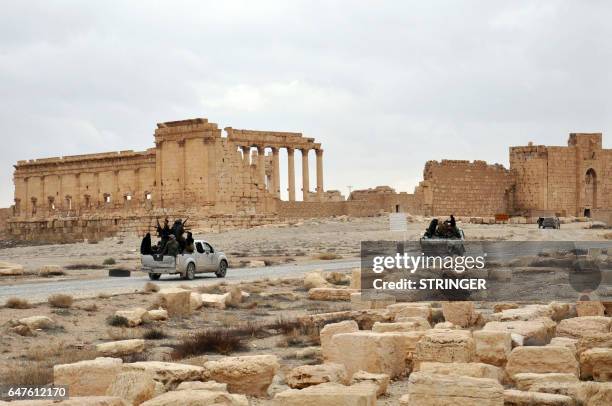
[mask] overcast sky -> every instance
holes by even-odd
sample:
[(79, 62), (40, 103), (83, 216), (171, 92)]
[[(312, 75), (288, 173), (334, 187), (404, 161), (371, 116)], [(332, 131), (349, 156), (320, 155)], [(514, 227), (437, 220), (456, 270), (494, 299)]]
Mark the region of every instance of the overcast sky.
[[(507, 165), (508, 146), (528, 144), (566, 145), (568, 133), (604, 131), (604, 146), (612, 146), (612, 45), (612, 3), (604, 1), (399, 1), (395, 2), (231, 1), (1, 1), (0, 6), (0, 207), (13, 204), (12, 164), (21, 159), (152, 147), (155, 123), (203, 116), (223, 127), (304, 132), (324, 145), (325, 189), (365, 188), (385, 184), (410, 193), (422, 177), (423, 164), (430, 159), (482, 159)], [(286, 185), (285, 165), (281, 182)]]

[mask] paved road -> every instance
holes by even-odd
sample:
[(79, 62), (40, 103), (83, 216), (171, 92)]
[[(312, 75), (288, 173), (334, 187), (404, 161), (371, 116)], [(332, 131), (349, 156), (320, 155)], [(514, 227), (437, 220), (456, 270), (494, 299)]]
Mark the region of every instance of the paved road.
[[(95, 297), (100, 293), (114, 294), (131, 292), (141, 289), (149, 279), (146, 274), (134, 273), (134, 276), (128, 278), (112, 277), (101, 279), (75, 280), (64, 280), (60, 279), (49, 281), (0, 286), (0, 303), (4, 303), (10, 297), (18, 297), (26, 299), (32, 303), (46, 301), (49, 295), (57, 293), (67, 293), (79, 298)], [(245, 281), (266, 278), (273, 278), (297, 276), (315, 269), (334, 270), (341, 270), (359, 267), (361, 262), (357, 259), (349, 260), (327, 261), (296, 265), (284, 265), (256, 268), (250, 268), (228, 269), (226, 278), (222, 279), (217, 278), (212, 274), (204, 274), (191, 281), (183, 280), (176, 276), (162, 276), (161, 280), (155, 282), (162, 287), (175, 287), (181, 285), (191, 285), (196, 286), (215, 283), (223, 280), (230, 281)]]

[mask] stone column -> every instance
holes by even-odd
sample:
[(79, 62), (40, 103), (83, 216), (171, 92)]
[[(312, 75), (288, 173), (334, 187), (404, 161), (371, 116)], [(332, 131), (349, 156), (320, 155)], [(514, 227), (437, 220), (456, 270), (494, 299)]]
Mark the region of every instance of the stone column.
[(272, 150), (273, 156), (273, 165), (272, 180), (273, 188), (272, 192), (275, 197), (280, 198), (280, 186), (279, 163), (279, 150), (275, 146)]
[(316, 149), (316, 176), (317, 186), (316, 188), (318, 200), (321, 201), (323, 200), (323, 194), (324, 190), (323, 183), (323, 149)]
[(257, 162), (257, 166), (258, 180), (261, 189), (265, 190), (265, 176), (266, 178), (265, 171), (265, 148), (261, 146), (257, 146), (258, 157)]
[(308, 155), (309, 149), (302, 149), (302, 185), (303, 197), (303, 201), (308, 201), (309, 185), (309, 172), (308, 159)]
[(294, 149), (287, 147), (288, 161), (288, 189), (289, 201), (295, 201), (295, 176), (294, 153)]

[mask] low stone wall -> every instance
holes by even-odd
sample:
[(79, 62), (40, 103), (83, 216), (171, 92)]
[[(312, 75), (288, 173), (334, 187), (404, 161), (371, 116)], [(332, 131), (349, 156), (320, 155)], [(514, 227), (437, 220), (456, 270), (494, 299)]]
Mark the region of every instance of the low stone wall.
[(372, 202), (353, 200), (348, 201), (332, 202), (309, 202), (297, 201), (291, 202), (279, 201), (277, 208), (278, 216), (282, 218), (317, 218), (347, 215), (357, 217), (365, 217), (374, 216), (386, 211), (379, 206)]
[(601, 221), (605, 223), (609, 226), (612, 226), (612, 210), (598, 209), (592, 211), (592, 219), (597, 221)]

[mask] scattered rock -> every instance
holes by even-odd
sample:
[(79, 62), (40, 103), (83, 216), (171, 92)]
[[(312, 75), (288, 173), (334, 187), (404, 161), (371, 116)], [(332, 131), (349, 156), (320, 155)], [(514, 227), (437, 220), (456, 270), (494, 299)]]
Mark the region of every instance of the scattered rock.
[(482, 330), (473, 332), (473, 337), (475, 344), (475, 349), (476, 359), (482, 362), (498, 366), (504, 366), (512, 349), (512, 345), (511, 334), (506, 331), (491, 331)]
[(177, 405), (194, 406), (248, 406), (249, 402), (246, 396), (215, 391), (201, 390), (181, 390), (179, 391), (173, 391), (162, 394), (142, 404), (142, 406), (173, 406)]
[(501, 382), (503, 376), (503, 372), (501, 368), (491, 365), (483, 363), (474, 363), (454, 362), (450, 363), (436, 362), (422, 362), (419, 366), (419, 371), (431, 374), (442, 375), (466, 376), (477, 378), (484, 378), (493, 379)]
[(144, 361), (142, 362), (128, 363), (123, 365), (123, 371), (128, 372), (142, 372), (147, 373), (153, 377), (153, 379), (164, 384), (166, 389), (171, 390), (175, 388), (179, 383), (187, 381), (196, 381), (203, 380), (204, 368), (199, 366), (177, 363), (154, 361)]
[(576, 304), (576, 312), (578, 317), (591, 316), (604, 316), (605, 312), (605, 308), (603, 304), (599, 301), (578, 301)]
[(104, 357), (118, 357), (131, 354), (140, 353), (144, 351), (145, 341), (144, 339), (131, 339), (127, 340), (123, 340), (111, 342), (104, 343), (96, 345), (96, 350), (99, 356)]
[(335, 347), (331, 345), (331, 340), (333, 335), (343, 333), (349, 333), (359, 331), (359, 328), (357, 324), (354, 320), (347, 320), (342, 322), (326, 324), (320, 331), (320, 335), (321, 349), (322, 355), (325, 360), (332, 358), (332, 353), (335, 349)]
[(370, 382), (376, 385), (377, 389), (377, 397), (384, 395), (387, 391), (388, 386), (390, 382), (390, 378), (388, 374), (382, 374), (372, 373), (364, 371), (358, 371), (352, 375), (350, 384), (353, 385), (358, 384), (362, 382)]
[(278, 393), (274, 398), (275, 404), (281, 406), (363, 406), (375, 406), (376, 402), (376, 393), (377, 389), (375, 385), (365, 382), (349, 386), (333, 383), (326, 383), (309, 387), (301, 390), (291, 389)]
[(445, 321), (450, 322), (461, 327), (468, 327), (472, 325), (476, 322), (477, 318), (473, 302), (469, 301), (457, 301), (453, 302), (442, 302), (442, 309)]
[(571, 397), (562, 395), (546, 393), (532, 392), (524, 392), (524, 391), (509, 389), (511, 390), (504, 390), (503, 406), (531, 406), (535, 405), (542, 406), (575, 406), (574, 400)]
[(543, 383), (553, 382), (566, 383), (566, 384), (579, 382), (578, 378), (572, 373), (519, 373), (514, 375), (513, 379), (517, 389), (524, 391), (534, 390), (531, 388)]
[(409, 322), (401, 322), (387, 323), (375, 322), (372, 327), (372, 331), (381, 333), (388, 332), (408, 332), (426, 330), (423, 324), (419, 323)]
[(581, 379), (590, 379), (592, 378), (597, 381), (604, 382), (608, 381), (612, 379), (612, 348), (592, 348), (581, 353), (580, 358), (580, 371)]
[(319, 288), (314, 288), (310, 289), (308, 293), (308, 297), (310, 300), (331, 301), (350, 301), (352, 293), (357, 293), (354, 289), (327, 288), (321, 287)]
[(578, 376), (578, 364), (572, 351), (564, 347), (546, 346), (540, 347), (518, 347), (512, 350), (506, 366), (506, 372), (512, 380), (515, 374), (528, 372), (537, 373), (570, 373)]
[(309, 289), (317, 288), (328, 287), (329, 285), (325, 278), (324, 278), (322, 274), (322, 270), (315, 270), (305, 274), (303, 282), (304, 284), (304, 288)]
[(6, 262), (0, 262), (0, 276), (12, 276), (21, 275), (24, 273), (24, 269), (22, 265)]
[(228, 293), (223, 294), (201, 294), (201, 300), (204, 307), (209, 307), (219, 309), (225, 309), (226, 307)]
[(12, 332), (17, 334), (21, 336), (34, 336), (34, 334), (32, 330), (26, 325), (17, 325), (9, 328), (9, 332)]
[(146, 322), (157, 321), (163, 321), (168, 319), (168, 313), (166, 310), (159, 308), (161, 309), (157, 309), (149, 310), (142, 316), (142, 321)]
[(227, 357), (214, 361), (209, 361), (204, 364), (204, 377), (207, 379), (213, 379), (218, 382), (227, 383), (229, 392), (245, 394), (260, 397), (266, 397), (268, 389), (279, 367), (278, 361), (276, 355), (256, 355), (252, 356)]
[(179, 384), (176, 390), (205, 390), (221, 392), (227, 392), (227, 383), (220, 383), (212, 380), (207, 382), (195, 381), (183, 382)]
[(43, 265), (38, 271), (38, 275), (42, 277), (47, 277), (57, 275), (63, 275), (64, 273), (63, 269), (60, 266), (56, 265)]
[(106, 392), (107, 396), (114, 396), (119, 397), (134, 405), (139, 405), (155, 396), (156, 387), (156, 383), (152, 377), (146, 373), (136, 372), (124, 372), (116, 375), (114, 379), (111, 383)]
[(386, 306), (394, 320), (400, 317), (420, 317), (425, 319), (431, 322), (431, 305), (427, 303), (397, 303), (392, 305)]
[(201, 294), (197, 292), (191, 292), (190, 295), (190, 302), (191, 310), (194, 311), (200, 309), (203, 305)]
[(102, 357), (91, 360), (80, 361), (75, 363), (55, 365), (53, 368), (54, 382), (55, 385), (68, 385), (70, 389), (70, 396), (101, 396), (105, 395), (108, 389), (115, 379), (116, 375), (120, 373), (122, 368), (122, 360), (117, 358), (106, 358)]
[(35, 330), (39, 329), (44, 330), (53, 328), (57, 325), (54, 320), (46, 316), (32, 316), (20, 319), (19, 318), (19, 323), (26, 326), (31, 330)]
[(346, 369), (342, 364), (329, 363), (324, 364), (314, 365), (302, 365), (291, 370), (286, 376), (286, 381), (288, 386), (293, 389), (302, 389), (311, 386), (329, 382), (344, 384), (348, 384), (348, 378)]
[(475, 343), (469, 331), (461, 330), (443, 330), (433, 329), (426, 332), (416, 346), (416, 352), (414, 358), (414, 369), (417, 370), (421, 362), (431, 361), (436, 362), (472, 362), (475, 357)]
[(191, 314), (191, 291), (179, 288), (167, 288), (159, 291), (158, 295), (160, 306), (167, 310), (170, 317), (182, 317)]
[(562, 320), (559, 323), (556, 329), (556, 335), (561, 337), (576, 338), (578, 339), (590, 335), (601, 333), (606, 333), (610, 332), (610, 327), (612, 322), (612, 318), (600, 316), (586, 316), (584, 317), (578, 317)]
[(137, 308), (132, 310), (119, 310), (115, 312), (115, 316), (120, 317), (127, 319), (129, 327), (134, 327), (139, 325), (142, 323), (142, 319), (148, 311), (143, 308)]
[(524, 339), (524, 345), (544, 345), (549, 343), (554, 334), (556, 323), (549, 318), (542, 318), (528, 321), (521, 320), (499, 322), (495, 321), (486, 323), (482, 330), (489, 331), (503, 331), (521, 335)]
[(434, 375), (422, 372), (413, 372), (409, 378), (408, 394), (409, 396), (409, 405), (424, 406), (454, 405), (471, 406), (499, 406), (504, 404), (503, 401), (504, 397), (503, 388), (500, 383), (493, 379), (446, 375)]

